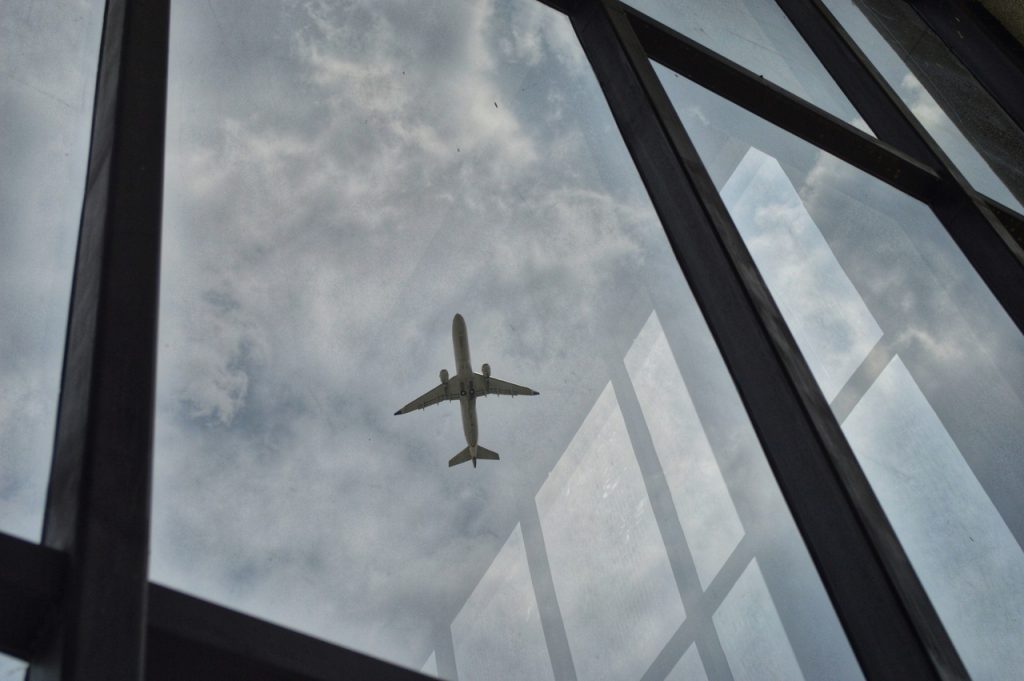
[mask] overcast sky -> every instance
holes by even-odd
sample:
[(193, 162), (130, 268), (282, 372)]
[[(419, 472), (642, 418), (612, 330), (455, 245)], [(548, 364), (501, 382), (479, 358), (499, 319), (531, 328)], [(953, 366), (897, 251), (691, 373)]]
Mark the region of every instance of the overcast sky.
[[(449, 627), (461, 673), (503, 666), (506, 677), (550, 665), (526, 563), (532, 537), (520, 526), (523, 506), (536, 504), (573, 661), (588, 679), (642, 674), (686, 615), (609, 379), (645, 328), (646, 346), (661, 348), (660, 366), (673, 365), (661, 324), (670, 325), (702, 360), (689, 371), (702, 383), (714, 433), (694, 441), (707, 458), (710, 438), (733, 464), (732, 484), (746, 493), (744, 521), (776, 547), (768, 581), (753, 578), (738, 607), (772, 613), (771, 585), (804, 604), (774, 615), (785, 651), (785, 621), (808, 668), (855, 667), (821, 588), (799, 595), (786, 573), (816, 580), (753, 437), (567, 20), (537, 3), (266, 3), (176, 3), (173, 15), (152, 574), (154, 579), (314, 634), (419, 668)], [(448, 469), (446, 461), (465, 446), (458, 410), (452, 404), (394, 418), (395, 409), (435, 385), (440, 369), (452, 371), (451, 318), (458, 311), (467, 319), (474, 366), (489, 362), (495, 375), (540, 390), (537, 398), (480, 401), (480, 443), (502, 454), (501, 463)], [(704, 460), (721, 498), (719, 514), (684, 516), (708, 581), (735, 547), (744, 530), (712, 458)], [(663, 386), (640, 358), (634, 367), (650, 422), (677, 411), (684, 422), (659, 426), (663, 432), (702, 432), (682, 378)], [(653, 316), (652, 295), (672, 304), (667, 320)], [(613, 648), (634, 651), (610, 666), (605, 655)], [(617, 511), (636, 509), (633, 530)], [(719, 517), (734, 529), (714, 539)], [(558, 511), (569, 489), (579, 504)], [(832, 643), (811, 642), (825, 628)], [(623, 609), (637, 625), (622, 628)]]
[[(851, 385), (862, 384), (856, 403), (843, 425), (846, 435), (974, 678), (998, 679), (1013, 675), (1024, 661), (1018, 641), (1024, 632), (1024, 508), (1019, 493), (1024, 477), (1020, 456), (1024, 407), (1024, 339), (927, 207), (659, 66), (660, 77), (722, 193), (723, 198), (828, 400)], [(854, 380), (868, 354), (883, 358), (865, 380)]]
[[(161, 298), (152, 577), (161, 583), (408, 666), (471, 678), (544, 678), (568, 662), (550, 659), (552, 617), (558, 616), (578, 678), (638, 678), (652, 666), (673, 680), (701, 678), (725, 663), (736, 678), (858, 678), (857, 665), (571, 28), (565, 18), (533, 1), (365, 2), (183, 0), (173, 3)], [(1001, 661), (1019, 665), (1024, 507), (1019, 503), (1024, 343), (926, 208), (659, 68), (659, 73), (829, 400), (867, 380), (844, 426), (938, 606), (978, 678), (999, 678)], [(2, 335), (0, 414), (0, 529), (35, 539), (40, 522), (78, 204), (52, 201), (81, 182), (91, 99), (90, 49), (98, 38), (98, 4), (66, 2), (61, 13), (23, 4), (3, 13), (2, 67), (0, 106), (4, 158), (24, 159), (0, 176)], [(696, 12), (708, 42), (854, 123), (857, 114), (776, 19), (729, 5), (729, 24), (744, 39), (730, 42), (707, 11)], [(540, 397), (479, 400), (480, 442), (503, 460), (448, 469), (446, 461), (465, 446), (459, 411), (452, 403), (396, 418), (393, 411), (437, 384), (441, 368), (454, 372), (450, 322), (457, 311), (466, 317), (474, 367), (540, 391)], [(720, 646), (719, 658), (674, 637), (688, 617), (699, 617)], [(717, 580), (727, 585), (711, 603), (697, 596)], [(50, 47), (6, 36), (36, 34), (42, 25)], [(863, 379), (867, 356), (885, 357), (876, 374)]]
[(0, 530), (38, 541), (51, 453), (71, 277), (81, 206), (103, 4), (96, 0), (68, 0), (40, 3), (3, 0), (0, 4), (0, 298)]

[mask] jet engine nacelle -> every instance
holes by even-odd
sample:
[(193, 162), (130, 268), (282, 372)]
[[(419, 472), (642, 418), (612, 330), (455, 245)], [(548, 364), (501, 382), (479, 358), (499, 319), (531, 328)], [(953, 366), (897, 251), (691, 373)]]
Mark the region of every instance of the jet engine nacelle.
[(485, 377), (490, 377), (491, 373), (490, 366), (486, 363), (482, 365), (482, 372)]
[(447, 384), (449, 381), (449, 374), (447, 370), (441, 370), (440, 373), (440, 379), (442, 384)]

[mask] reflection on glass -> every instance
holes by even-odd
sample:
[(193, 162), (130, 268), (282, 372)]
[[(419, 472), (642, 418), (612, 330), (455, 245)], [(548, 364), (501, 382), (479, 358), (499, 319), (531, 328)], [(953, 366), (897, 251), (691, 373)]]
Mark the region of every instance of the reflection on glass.
[(691, 645), (680, 659), (670, 674), (666, 677), (666, 681), (708, 681), (708, 677), (700, 658), (699, 653), (695, 645)]
[(484, 681), (491, 679), (554, 680), (527, 561), (521, 528), (518, 524), (455, 618), (451, 627), (459, 678), (464, 681)]
[(910, 5), (882, 0), (824, 0), (825, 4), (942, 149), (977, 190), (1019, 212), (1024, 212), (1024, 134), (985, 90), (922, 21)]
[(536, 497), (555, 588), (579, 678), (594, 679), (639, 678), (685, 618), (684, 608), (633, 451), (612, 388), (608, 384)]
[[(638, 676), (657, 663), (666, 676), (693, 646), (712, 679), (729, 673), (711, 616), (755, 557), (801, 668), (812, 678), (858, 678), (857, 665), (760, 449), (732, 382), (689, 290), (566, 17), (535, 2), (307, 4), (227, 1), (173, 4), (161, 304), (152, 576), (158, 582), (416, 669), (432, 655), (440, 676), (555, 677), (564, 669), (595, 670), (595, 648)], [(458, 311), (468, 323), (474, 367), (537, 389), (539, 397), (478, 399), (479, 442), (502, 458), (448, 469), (448, 460), (465, 446), (458, 406), (448, 403), (396, 418), (393, 411), (437, 384), (440, 370), (453, 371), (452, 317)], [(686, 474), (701, 475), (709, 510), (696, 514)], [(591, 424), (607, 436), (582, 442)]]
[(684, 2), (677, 0), (626, 0), (628, 4), (703, 45), (845, 121), (869, 133), (869, 128), (776, 3), (760, 0), (700, 0)]
[(84, 188), (97, 60), (104, 3), (100, 0), (36, 3), (0, 0), (0, 314), (0, 487), (0, 530), (32, 541), (40, 537), (47, 480), (52, 449), (72, 271)]
[(757, 681), (761, 679), (789, 679), (794, 681), (804, 678), (786, 635), (784, 628), (758, 566), (755, 560), (747, 568), (714, 616), (715, 626), (719, 631), (722, 644), (734, 678), (738, 681)]
[(431, 652), (430, 656), (421, 668), (420, 671), (431, 676), (437, 677), (438, 673), (436, 659), (436, 652)]
[[(624, 360), (643, 410), (662, 469), (669, 485), (676, 510), (693, 557), (701, 585), (707, 588), (743, 536), (743, 529), (711, 447), (656, 314), (652, 313)], [(673, 404), (672, 410), (665, 410), (664, 404)]]
[[(915, 558), (919, 571), (932, 577), (930, 594), (940, 612), (951, 614), (945, 623), (953, 638), (972, 653), (972, 677), (990, 679), (1009, 678), (1009, 662), (1018, 665), (1024, 658), (1019, 651), (1024, 610), (1024, 553), (901, 359), (896, 356), (849, 416), (844, 428), (852, 445), (860, 452), (864, 468), (893, 519), (894, 526)], [(941, 550), (933, 546), (934, 537), (943, 537)]]
[[(808, 361), (827, 399), (835, 397), (883, 334), (806, 210), (800, 197), (776, 160), (752, 147), (721, 190), (721, 194), (770, 288), (774, 291), (795, 338), (809, 356)], [(771, 205), (765, 205), (765, 196), (771, 197)]]
[(927, 207), (667, 70), (656, 68), (753, 256), (846, 433), (868, 477), (973, 678), (1012, 678), (1024, 662), (1020, 641), (1024, 635), (1024, 557), (1024, 510), (1019, 491), (1024, 483), (1020, 444), (1024, 439), (1024, 340)]

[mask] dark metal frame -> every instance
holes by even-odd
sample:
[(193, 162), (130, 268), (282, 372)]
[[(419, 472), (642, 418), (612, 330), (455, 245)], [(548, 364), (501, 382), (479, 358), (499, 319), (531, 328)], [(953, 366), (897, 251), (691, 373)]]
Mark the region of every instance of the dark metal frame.
[[(818, 0), (777, 0), (780, 6), (873, 130), (877, 140), (644, 15), (611, 0), (540, 0), (569, 16), (737, 388), (767, 457), (867, 679), (967, 679), (963, 665), (919, 582), (682, 125), (651, 67), (651, 58), (912, 196), (928, 203), (1017, 325), (1024, 330), (1024, 218), (974, 192)], [(32, 679), (327, 679), (344, 678), (417, 679), (425, 676), (147, 582), (161, 201), (170, 0), (107, 0), (80, 240), (75, 269), (54, 459), (41, 546), (0, 535), (0, 651), (30, 660)], [(970, 66), (984, 82), (993, 59), (975, 45)], [(565, 632), (554, 627), (548, 645), (566, 649)], [(613, 371), (617, 388), (629, 398), (629, 378)], [(676, 556), (679, 570), (687, 571), (686, 556)], [(630, 433), (642, 445), (644, 432)], [(530, 570), (545, 575), (540, 562)]]
[[(997, 30), (1006, 31), (991, 18), (987, 17), (991, 23), (984, 21), (982, 13), (987, 14), (979, 2), (970, 3), (965, 0), (908, 0), (910, 4), (957, 58), (988, 91), (1019, 128), (1024, 129), (1024, 66), (1018, 53), (1022, 48), (1018, 45), (1015, 49), (1003, 49), (999, 36), (993, 34)], [(1007, 35), (1004, 39), (1012, 43), (1013, 38)]]

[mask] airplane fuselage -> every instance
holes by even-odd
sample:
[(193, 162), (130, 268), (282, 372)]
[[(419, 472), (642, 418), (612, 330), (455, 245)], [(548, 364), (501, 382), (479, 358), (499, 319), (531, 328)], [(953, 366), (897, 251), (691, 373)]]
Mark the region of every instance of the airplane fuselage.
[(458, 389), (465, 438), (470, 448), (471, 458), (476, 459), (476, 449), (478, 442), (478, 426), (475, 401), (476, 397), (476, 389), (471, 362), (467, 328), (464, 319), (460, 314), (456, 314), (453, 320), (452, 333), (454, 349), (456, 376), (449, 378), (449, 389)]
[(467, 447), (449, 460), (449, 468), (471, 460), (475, 469), (478, 459), (498, 461), (500, 457), (498, 453), (478, 445), (478, 425), (476, 409), (476, 397), (490, 395), (538, 395), (538, 391), (491, 376), (490, 364), (482, 364), (480, 374), (472, 370), (466, 322), (460, 314), (455, 314), (452, 324), (452, 336), (455, 359), (455, 375), (450, 375), (447, 370), (441, 370), (440, 375), (441, 384), (435, 387), (395, 412), (396, 416), (448, 401), (459, 401)]

